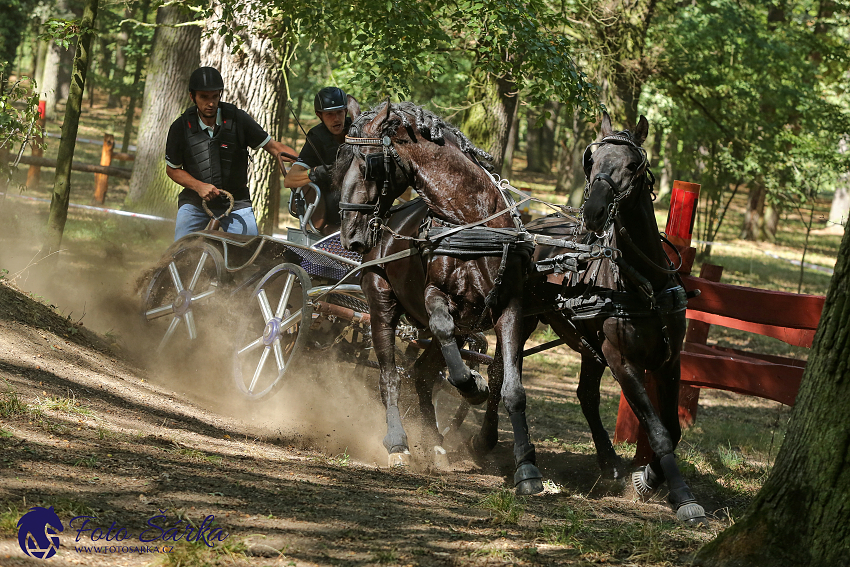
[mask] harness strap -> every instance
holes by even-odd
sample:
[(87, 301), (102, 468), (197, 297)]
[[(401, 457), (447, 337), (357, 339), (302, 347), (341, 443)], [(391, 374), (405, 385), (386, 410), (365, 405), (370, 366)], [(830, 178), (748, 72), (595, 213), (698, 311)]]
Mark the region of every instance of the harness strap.
[(341, 285), (344, 281), (357, 272), (365, 268), (390, 262), (419, 254), (419, 250), (415, 248), (409, 248), (387, 256), (374, 259), (361, 264), (355, 267), (346, 274), (335, 284), (328, 289), (321, 295), (313, 299), (313, 302), (319, 301)]
[[(680, 266), (673, 268), (664, 268), (656, 264), (642, 251), (634, 243), (631, 239), (625, 227), (621, 227), (619, 233), (632, 250), (636, 252), (640, 258), (644, 260), (649, 266), (656, 270), (665, 274), (676, 274), (681, 267), (683, 259), (681, 255), (675, 247), (670, 243), (671, 246), (676, 250), (680, 260)], [(661, 239), (669, 243), (669, 240), (659, 235)]]

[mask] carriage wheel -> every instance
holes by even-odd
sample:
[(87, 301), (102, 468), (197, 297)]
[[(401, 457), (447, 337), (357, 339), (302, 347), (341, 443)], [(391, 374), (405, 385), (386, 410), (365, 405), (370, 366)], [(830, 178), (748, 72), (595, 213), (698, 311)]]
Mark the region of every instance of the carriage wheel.
[(311, 284), (309, 276), (300, 266), (286, 263), (275, 267), (262, 278), (251, 295), (251, 300), (243, 312), (234, 360), (234, 377), (238, 390), (249, 399), (256, 401), (273, 394), (284, 384), (283, 377), (289, 371), (300, 352), (304, 348), (312, 321), (312, 307), (308, 300), (308, 294)]
[(193, 341), (198, 337), (198, 328), (202, 325), (205, 313), (211, 310), (214, 296), (221, 293), (219, 287), (225, 276), (224, 261), (220, 253), (210, 244), (200, 241), (194, 241), (182, 246), (163, 260), (162, 265), (153, 274), (144, 294), (141, 314), (144, 325), (149, 329), (151, 334), (160, 337), (156, 352), (158, 356), (178, 344), (185, 344), (186, 340)]

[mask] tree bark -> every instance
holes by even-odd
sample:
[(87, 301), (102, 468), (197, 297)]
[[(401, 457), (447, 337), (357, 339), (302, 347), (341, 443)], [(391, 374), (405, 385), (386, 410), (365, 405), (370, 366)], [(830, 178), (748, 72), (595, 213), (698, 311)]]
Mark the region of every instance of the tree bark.
[(94, 35), (94, 26), (98, 9), (98, 0), (87, 0), (85, 6), (80, 26), (83, 31), (79, 37), (74, 58), (71, 83), (65, 111), (65, 115), (58, 152), (55, 179), (49, 214), (46, 239), (43, 249), (45, 256), (59, 250), (66, 222), (70, 193), (70, 183), (71, 167), (81, 111), (83, 93), (89, 63), (91, 42)]
[(850, 551), (850, 525), (847, 521), (847, 513), (850, 508), (850, 429), (846, 426), (850, 411), (850, 304), (850, 231), (845, 231), (819, 325), (785, 438), (771, 474), (743, 517), (700, 550), (693, 564), (703, 567), (809, 567), (846, 564)]
[[(583, 192), (585, 183), (584, 172), (582, 166), (582, 156), (587, 145), (592, 140), (593, 132), (590, 126), (581, 116), (578, 111), (573, 111), (571, 135), (562, 142), (564, 147), (561, 153), (561, 160), (559, 164), (555, 192), (570, 195), (569, 204), (573, 206), (579, 206), (583, 198)], [(562, 132), (566, 132), (566, 128), (562, 128)]]
[[(115, 64), (112, 70), (112, 80), (110, 84), (109, 94), (107, 104), (107, 108), (116, 108), (120, 106), (121, 102), (126, 64), (126, 59), (124, 51), (129, 39), (129, 35), (126, 29), (122, 29), (116, 36), (115, 58)], [(134, 10), (127, 8), (125, 11), (125, 18), (129, 19), (135, 17)]]
[(610, 60), (610, 87), (614, 87), (612, 100), (608, 100), (609, 112), (621, 116), (619, 121), (630, 126), (636, 125), (638, 118), (638, 105), (643, 84), (649, 75), (653, 66), (645, 60), (646, 38), (649, 26), (654, 15), (657, 0), (614, 0), (599, 4), (593, 20), (596, 26), (594, 31), (603, 52)]
[[(829, 217), (829, 223), (846, 225), (850, 211), (850, 171), (842, 175), (836, 185), (835, 192), (832, 202)], [(839, 152), (843, 154), (848, 151), (848, 139), (842, 139), (839, 144)]]
[(137, 141), (137, 150), (127, 200), (136, 209), (158, 214), (176, 215), (176, 198), (182, 188), (168, 178), (165, 169), (164, 150), (168, 130), (171, 124), (191, 102), (188, 96), (188, 79), (191, 72), (199, 66), (200, 58), (199, 52), (201, 27), (193, 25), (178, 27), (166, 27), (191, 21), (193, 17), (176, 5), (158, 8), (156, 21), (160, 26), (155, 31), (147, 75)]
[(759, 240), (763, 219), (763, 214), (766, 192), (766, 188), (761, 180), (754, 180), (749, 192), (745, 214), (739, 238), (754, 241)]
[(510, 135), (511, 126), (517, 109), (516, 87), (513, 81), (506, 77), (493, 78), (488, 76), (483, 82), (483, 86), (477, 89), (471, 89), (469, 100), (482, 102), (471, 107), (465, 114), (462, 130), (476, 145), (493, 155), (493, 167), (496, 172), (501, 172)]
[(59, 67), (61, 60), (61, 54), (62, 48), (53, 41), (49, 41), (42, 77), (39, 83), (41, 95), (41, 99), (46, 100), (45, 109), (45, 116), (47, 120), (53, 120), (56, 115), (56, 102), (58, 97), (59, 77)]
[[(282, 54), (274, 48), (260, 21), (247, 10), (236, 15), (235, 26), (246, 26), (239, 32), (244, 42), (235, 54), (231, 54), (231, 47), (225, 44), (223, 36), (213, 32), (203, 38), (201, 45), (201, 65), (216, 67), (222, 74), (225, 84), (223, 99), (244, 110), (276, 140), (280, 140), (283, 108), (280, 103), (280, 90), (283, 86)], [(272, 234), (277, 227), (280, 186), (280, 174), (277, 160), (263, 150), (252, 152), (253, 160), (249, 162), (248, 181), (254, 211), (260, 232), (266, 234)], [(217, 29), (217, 24), (209, 22), (213, 28)]]

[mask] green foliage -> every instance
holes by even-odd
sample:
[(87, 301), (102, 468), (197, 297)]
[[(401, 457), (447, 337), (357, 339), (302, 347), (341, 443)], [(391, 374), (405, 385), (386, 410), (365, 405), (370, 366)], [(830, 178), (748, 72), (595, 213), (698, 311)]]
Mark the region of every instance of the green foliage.
[[(32, 11), (36, 4), (35, 0), (0, 0), (0, 39), (0, 70), (4, 67), (11, 69), (17, 49), (32, 17)], [(0, 93), (2, 89), (6, 77), (0, 80)], [(0, 132), (4, 131), (0, 126)]]
[[(26, 146), (32, 144), (34, 136), (39, 133), (39, 127), (36, 123), (38, 116), (38, 93), (34, 91), (34, 83), (31, 91), (26, 82), (29, 77), (22, 77), (2, 89), (7, 77), (4, 66), (0, 62), (0, 154), (4, 151), (19, 153), (23, 153)], [(9, 165), (4, 158), (0, 163), (0, 180), (7, 180), (12, 176)]]
[[(439, 83), (456, 72), (465, 75), (470, 60), (483, 76), (510, 77), (517, 87), (526, 90), (528, 99), (539, 102), (553, 98), (586, 110), (595, 107), (597, 94), (573, 61), (571, 39), (560, 28), (554, 12), (541, 0), (465, 0), (458, 2), (439, 1), (425, 4), (416, 0), (360, 0), (346, 3), (294, 4), (279, 0), (251, 8), (253, 18), (269, 23), (269, 35), (287, 54), (286, 60), (290, 64), (297, 44), (336, 54), (336, 64), (344, 70), (349, 85), (357, 85), (360, 96), (379, 99), (388, 95), (404, 98), (411, 96), (413, 85), (426, 86)], [(223, 34), (232, 41), (237, 38), (231, 24), (243, 7), (236, 4), (222, 5), (219, 16)], [(204, 4), (199, 9), (210, 10)]]
[[(649, 41), (661, 54), (657, 72), (643, 98), (659, 115), (654, 124), (676, 134), (679, 147), (664, 158), (673, 161), (678, 171), (687, 172), (688, 179), (703, 184), (702, 196), (711, 202), (707, 226), (716, 228), (722, 209), (719, 205), (729, 186), (760, 184), (768, 190), (768, 202), (778, 207), (810, 198), (813, 186), (820, 186), (849, 167), (848, 156), (838, 153), (839, 138), (850, 129), (850, 116), (838, 82), (847, 80), (837, 68), (846, 69), (850, 54), (834, 18), (818, 14), (816, 5), (805, 1), (773, 6), (758, 2), (739, 2), (735, 0), (717, 0), (683, 5), (665, 5), (650, 33)], [(708, 241), (714, 234), (704, 234)]]

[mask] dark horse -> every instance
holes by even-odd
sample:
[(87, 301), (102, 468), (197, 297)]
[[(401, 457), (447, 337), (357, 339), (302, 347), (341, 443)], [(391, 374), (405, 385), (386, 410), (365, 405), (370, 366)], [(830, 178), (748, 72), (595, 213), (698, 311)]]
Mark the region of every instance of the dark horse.
[[(609, 367), (648, 436), (654, 455), (652, 463), (632, 474), (632, 483), (640, 497), (647, 498), (666, 480), (669, 488), (668, 499), (680, 520), (689, 524), (706, 524), (705, 513), (682, 478), (673, 454), (681, 436), (677, 410), (680, 376), (680, 354), (686, 327), (686, 293), (662, 246), (652, 206), (654, 181), (642, 145), (648, 133), (648, 122), (642, 115), (634, 132), (612, 130), (610, 117), (605, 113), (601, 124), (601, 141), (589, 145), (583, 157), (586, 185), (581, 223), (569, 223), (562, 217), (549, 217), (527, 224), (528, 231), (596, 243), (616, 249), (613, 259), (595, 260), (584, 271), (568, 273), (561, 286), (533, 276), (526, 282), (524, 338), (528, 337), (542, 319), (574, 350), (581, 354), (582, 363), (577, 393), (595, 443), (599, 464), (607, 476), (624, 477), (627, 468), (615, 451), (599, 414), (599, 385), (605, 366)], [(498, 415), (488, 407), (481, 435), (481, 452), (491, 449), (496, 443)], [(660, 413), (654, 408), (643, 384), (646, 370), (655, 376)], [(566, 250), (538, 245), (534, 261), (551, 258)]]
[[(488, 387), (483, 378), (464, 364), (457, 345), (463, 336), (494, 327), (501, 347), (495, 357), (505, 369), (501, 393), (514, 430), (515, 484), (518, 494), (539, 493), (543, 488), (525, 416), (526, 396), (521, 382), (519, 354), (522, 322), (522, 287), (532, 248), (516, 242), (517, 223), (507, 197), (476, 158), (490, 156), (475, 147), (457, 130), (430, 112), (410, 103), (390, 105), (389, 101), (356, 117), (335, 166), (334, 185), (341, 188), (342, 244), (350, 249), (364, 254), (364, 263), (377, 258), (388, 258), (385, 264), (365, 269), (360, 282), (370, 307), (372, 337), (381, 371), (380, 387), (387, 418), (387, 433), (383, 443), (390, 454), (390, 464), (403, 464), (410, 452), (398, 408), (400, 376), (395, 363), (395, 332), (402, 314), (435, 337), (429, 349), (415, 362), (413, 371), (426, 437), (439, 455), (443, 439), (436, 427), (431, 393), (440, 369), (448, 365), (449, 381), (472, 403), (481, 403), (488, 399)], [(410, 185), (422, 197), (401, 209), (391, 208), (392, 202)], [(477, 222), (476, 228), (454, 229)], [(418, 237), (427, 232), (427, 241)]]

